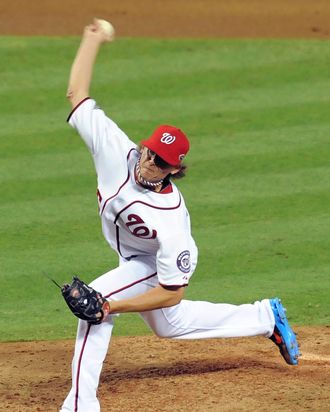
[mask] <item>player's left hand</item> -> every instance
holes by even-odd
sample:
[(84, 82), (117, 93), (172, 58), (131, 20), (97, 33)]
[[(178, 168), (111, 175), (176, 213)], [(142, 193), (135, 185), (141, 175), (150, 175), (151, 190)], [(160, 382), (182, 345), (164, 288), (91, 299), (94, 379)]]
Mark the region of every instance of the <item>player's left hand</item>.
[(61, 289), (62, 294), (68, 306), (75, 316), (92, 324), (99, 324), (106, 319), (110, 312), (110, 304), (102, 295), (102, 294), (96, 291), (77, 277), (73, 277), (71, 284), (65, 284)]

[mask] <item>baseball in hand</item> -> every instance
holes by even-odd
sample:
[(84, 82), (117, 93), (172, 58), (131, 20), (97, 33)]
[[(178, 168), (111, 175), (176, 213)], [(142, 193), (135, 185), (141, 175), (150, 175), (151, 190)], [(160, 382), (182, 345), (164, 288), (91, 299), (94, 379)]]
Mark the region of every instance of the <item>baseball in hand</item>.
[(110, 22), (107, 21), (102, 19), (98, 19), (99, 24), (102, 29), (109, 37), (109, 38), (113, 38), (115, 33), (115, 30), (113, 26)]

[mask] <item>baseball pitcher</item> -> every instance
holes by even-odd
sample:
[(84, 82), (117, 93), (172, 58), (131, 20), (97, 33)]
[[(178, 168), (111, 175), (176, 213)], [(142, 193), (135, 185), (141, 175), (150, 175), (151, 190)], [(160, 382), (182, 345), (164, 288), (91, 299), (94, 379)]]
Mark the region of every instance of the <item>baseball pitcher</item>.
[(181, 129), (169, 124), (158, 125), (137, 146), (114, 121), (110, 119), (89, 94), (94, 64), (101, 45), (113, 41), (113, 37), (96, 18), (84, 31), (79, 49), (72, 65), (67, 96), (72, 106), (68, 122), (80, 135), (93, 159), (97, 176), (97, 198), (103, 234), (110, 247), (118, 254), (119, 266), (95, 279), (89, 286), (75, 276), (71, 284), (63, 285), (62, 292), (69, 307), (79, 320), (72, 367), (72, 387), (61, 408), (61, 412), (99, 412), (100, 408), (97, 392), (101, 371), (117, 315), (126, 312), (139, 312), (147, 325), (160, 337), (187, 339), (242, 337), (261, 335), (274, 340), (287, 364), (296, 365), (298, 361), (299, 351), (295, 335), (290, 327), (279, 299), (266, 299), (250, 304), (237, 305), (184, 300), (184, 292), (197, 265), (198, 251), (191, 232), (190, 216), (183, 197), (173, 180), (184, 176), (185, 170), (184, 160), (189, 150), (189, 139)]

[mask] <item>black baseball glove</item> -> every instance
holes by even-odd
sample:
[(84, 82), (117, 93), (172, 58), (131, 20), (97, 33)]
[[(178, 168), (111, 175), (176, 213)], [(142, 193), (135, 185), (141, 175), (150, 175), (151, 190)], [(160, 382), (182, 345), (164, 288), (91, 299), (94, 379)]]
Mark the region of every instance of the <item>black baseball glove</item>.
[(99, 324), (106, 318), (110, 311), (110, 303), (99, 293), (82, 281), (77, 277), (73, 277), (71, 284), (65, 284), (61, 289), (62, 294), (68, 306), (75, 316), (92, 324)]

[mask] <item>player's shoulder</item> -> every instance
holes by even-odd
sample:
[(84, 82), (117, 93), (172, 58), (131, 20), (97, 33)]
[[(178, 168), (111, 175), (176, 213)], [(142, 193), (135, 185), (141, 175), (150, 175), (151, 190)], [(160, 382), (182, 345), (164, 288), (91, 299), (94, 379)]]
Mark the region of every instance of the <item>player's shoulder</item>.
[(73, 107), (67, 118), (68, 123), (76, 117), (83, 115), (84, 112), (92, 110), (99, 108), (98, 107), (95, 100), (89, 97), (85, 97)]
[(68, 117), (67, 121), (70, 125), (75, 126), (83, 122), (84, 125), (92, 124), (93, 126), (97, 121), (97, 124), (106, 126), (108, 129), (112, 129), (114, 131), (122, 132), (121, 130), (115, 121), (107, 115), (100, 105), (91, 97), (87, 97), (82, 100), (73, 108)]

